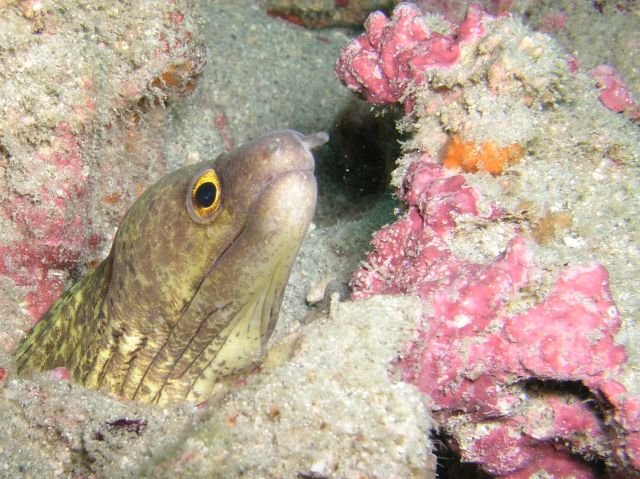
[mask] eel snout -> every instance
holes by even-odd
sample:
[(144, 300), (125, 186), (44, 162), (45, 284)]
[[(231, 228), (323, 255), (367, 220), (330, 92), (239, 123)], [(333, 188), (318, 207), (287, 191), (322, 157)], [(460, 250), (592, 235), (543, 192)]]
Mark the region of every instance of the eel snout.
[(313, 170), (315, 165), (314, 157), (311, 150), (324, 144), (328, 141), (329, 137), (326, 132), (319, 132), (308, 135), (304, 135), (294, 130), (278, 130), (258, 139), (256, 145), (259, 149), (260, 142), (266, 145), (266, 151), (262, 152), (261, 156), (264, 160), (264, 164), (270, 168), (275, 175), (282, 172), (292, 170)]

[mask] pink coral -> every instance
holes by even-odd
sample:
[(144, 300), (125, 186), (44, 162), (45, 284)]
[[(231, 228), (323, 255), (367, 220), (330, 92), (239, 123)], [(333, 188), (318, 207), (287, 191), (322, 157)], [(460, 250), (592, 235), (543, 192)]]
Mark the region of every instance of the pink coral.
[[(397, 102), (403, 97), (409, 86), (422, 84), (425, 80), (425, 71), (434, 68), (447, 68), (455, 64), (459, 59), (461, 46), (482, 37), (485, 33), (483, 22), (488, 16), (475, 4), (471, 4), (464, 21), (456, 28), (452, 27), (453, 33), (446, 35), (429, 30), (422, 18), (420, 9), (415, 4), (401, 3), (393, 11), (391, 20), (378, 10), (369, 16), (365, 24), (365, 33), (354, 39), (342, 50), (335, 67), (336, 74), (342, 79), (349, 88), (363, 95), (368, 102), (375, 104)], [(405, 105), (410, 109), (412, 101), (408, 101)]]
[[(407, 204), (407, 212), (395, 223), (382, 228), (373, 238), (373, 250), (353, 278), (354, 299), (377, 294), (416, 294), (424, 301), (423, 323), (398, 365), (404, 377), (425, 392), (435, 419), (464, 461), (478, 463), (486, 472), (499, 477), (524, 478), (537, 473), (563, 477), (595, 478), (589, 459), (598, 457), (614, 476), (640, 477), (640, 398), (634, 397), (622, 383), (622, 373), (627, 361), (626, 350), (614, 340), (622, 321), (610, 292), (606, 267), (599, 264), (567, 267), (553, 281), (551, 289), (544, 297), (532, 296), (544, 272), (537, 267), (525, 238), (515, 233), (502, 254), (483, 265), (456, 255), (451, 248), (458, 215), (479, 216), (480, 192), (468, 184), (465, 176), (446, 170), (429, 151), (408, 154), (401, 162), (408, 164), (399, 196)], [(412, 85), (427, 85), (429, 69), (447, 69), (466, 59), (459, 77), (474, 68), (472, 54), (465, 53), (464, 46), (484, 36), (498, 21), (472, 4), (464, 21), (447, 35), (428, 31), (417, 7), (401, 3), (389, 20), (380, 13), (370, 15), (364, 34), (347, 44), (336, 64), (336, 73), (346, 84), (373, 104), (403, 102), (406, 112), (413, 112)], [(603, 72), (601, 101), (620, 112), (630, 106), (620, 80), (608, 70)], [(482, 220), (487, 224), (500, 219), (502, 212), (493, 206)], [(415, 116), (434, 114), (438, 110), (428, 106)], [(487, 95), (500, 94), (488, 80)], [(430, 138), (435, 144), (444, 136), (436, 130)], [(440, 90), (433, 88), (430, 93), (443, 96)], [(469, 120), (461, 128), (473, 128)]]
[[(27, 18), (42, 23), (37, 43), (28, 36), (11, 37), (11, 59), (2, 73), (3, 83), (19, 100), (5, 94), (0, 102), (5, 113), (2, 124), (3, 138), (0, 147), (0, 163), (6, 180), (0, 186), (0, 222), (4, 226), (0, 245), (0, 275), (11, 279), (10, 289), (19, 295), (17, 301), (29, 322), (37, 321), (60, 294), (69, 275), (94, 258), (96, 247), (111, 234), (111, 228), (104, 219), (108, 216), (95, 206), (100, 197), (115, 199), (133, 180), (120, 178), (135, 176), (135, 150), (144, 134), (154, 138), (156, 145), (160, 137), (150, 124), (160, 120), (158, 115), (148, 115), (143, 126), (138, 117), (154, 108), (153, 95), (168, 101), (193, 89), (194, 76), (201, 68), (200, 48), (192, 38), (192, 23), (186, 21), (179, 2), (171, 2), (158, 26), (158, 37), (136, 51), (136, 62), (125, 61), (132, 52), (125, 46), (144, 33), (145, 22), (131, 17), (154, 17), (159, 13), (134, 7), (113, 19), (112, 14), (73, 7), (69, 9), (48, 9), (31, 2), (24, 2), (20, 25)], [(76, 30), (79, 15), (86, 15), (86, 22), (96, 21), (102, 14), (123, 24), (97, 43)], [(68, 55), (62, 46), (78, 44), (90, 53), (73, 62), (73, 68), (62, 68)], [(18, 13), (8, 6), (1, 11), (9, 17)], [(40, 65), (35, 69), (26, 69), (19, 66), (26, 62)], [(106, 58), (118, 65), (128, 65), (120, 69), (109, 68)], [(151, 153), (146, 149), (140, 161), (148, 162)], [(48, 61), (39, 52), (56, 52)], [(99, 74), (92, 73), (96, 65), (101, 65)], [(29, 86), (14, 91), (19, 84)]]
[(596, 79), (599, 92), (598, 97), (602, 103), (604, 105), (611, 110), (617, 112), (625, 112), (632, 120), (640, 120), (640, 107), (632, 98), (628, 88), (619, 73), (614, 67), (607, 65), (601, 65), (592, 70), (592, 76)]
[[(401, 194), (409, 209), (399, 221), (382, 229), (373, 238), (374, 251), (368, 255), (365, 265), (354, 274), (354, 299), (377, 294), (419, 294), (427, 306), (423, 326), (399, 365), (407, 380), (417, 385), (429, 397), (437, 422), (458, 441), (454, 444), (465, 461), (478, 462), (487, 471), (498, 476), (520, 478), (542, 470), (557, 477), (595, 477), (581, 457), (600, 455), (627, 473), (637, 472), (640, 403), (616, 380), (626, 359), (624, 348), (613, 339), (620, 326), (620, 316), (610, 293), (606, 269), (601, 265), (568, 268), (561, 274), (551, 292), (542, 301), (522, 312), (510, 312), (509, 305), (531, 285), (538, 272), (524, 238), (515, 236), (504, 253), (488, 264), (477, 264), (455, 256), (446, 242), (454, 233), (456, 215), (479, 215), (476, 206), (480, 193), (468, 186), (463, 176), (451, 174), (425, 154), (409, 166)], [(592, 407), (552, 390), (536, 393), (529, 391), (529, 382), (578, 382), (588, 389), (603, 411), (614, 410), (604, 423)], [(468, 432), (464, 442), (457, 433), (461, 424), (474, 425), (475, 432)]]
[[(79, 214), (80, 204), (86, 200), (86, 184), (87, 178), (77, 136), (70, 132), (68, 126), (62, 122), (56, 129), (50, 146), (41, 147), (24, 163), (40, 186), (39, 201), (34, 201), (27, 196), (6, 193), (1, 206), (5, 216), (12, 219), (19, 228), (25, 232), (25, 238), (0, 247), (0, 273), (9, 276), (19, 285), (33, 288), (26, 298), (28, 311), (36, 321), (45, 312), (62, 291), (64, 284), (51, 270), (69, 270), (74, 266), (87, 247), (87, 217)], [(58, 180), (52, 185), (45, 175), (48, 169), (53, 169)]]

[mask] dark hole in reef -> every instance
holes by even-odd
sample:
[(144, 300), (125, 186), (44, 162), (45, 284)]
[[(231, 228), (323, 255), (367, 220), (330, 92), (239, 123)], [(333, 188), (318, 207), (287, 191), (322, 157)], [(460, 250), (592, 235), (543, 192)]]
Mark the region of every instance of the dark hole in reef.
[[(431, 438), (434, 445), (434, 453), (437, 457), (436, 476), (439, 479), (490, 479), (494, 477), (482, 470), (478, 464), (472, 463), (462, 462), (459, 454), (449, 446), (452, 439), (447, 435), (442, 432), (432, 432)], [(585, 462), (592, 470), (595, 478), (600, 479), (605, 479), (609, 476), (604, 462), (597, 458), (592, 458)], [(559, 449), (563, 450), (562, 444), (558, 444)]]
[[(572, 399), (582, 402), (606, 430), (609, 423), (612, 410), (604, 398), (600, 398), (593, 393), (589, 388), (579, 381), (560, 381), (533, 379), (529, 379), (523, 382), (524, 388), (527, 393), (533, 396), (541, 396)], [(604, 460), (594, 455), (588, 458), (580, 457), (592, 470), (594, 477), (603, 479), (610, 477)], [(560, 440), (557, 445), (558, 449), (563, 450), (569, 453)]]
[(4, 161), (8, 160), (11, 156), (8, 151), (4, 145), (0, 144), (0, 160)]
[[(532, 396), (542, 396), (569, 397), (584, 403), (602, 424), (607, 424), (607, 418), (610, 414), (608, 406), (603, 406), (603, 400), (598, 400), (591, 390), (578, 381), (561, 381), (530, 379), (522, 382), (525, 391)], [(479, 479), (488, 479), (492, 477), (486, 473), (476, 464), (462, 462), (458, 453), (450, 447), (452, 438), (442, 432), (434, 433), (431, 438), (434, 444), (434, 452), (437, 457), (437, 466), (436, 470), (438, 479), (456, 479), (460, 478)], [(609, 477), (605, 462), (595, 455), (587, 459), (580, 457), (593, 471), (594, 477), (601, 479)], [(560, 440), (556, 445), (558, 449), (570, 453)]]
[(571, 396), (585, 404), (590, 411), (598, 420), (601, 424), (605, 425), (609, 422), (610, 408), (606, 405), (605, 401), (600, 399), (587, 387), (579, 381), (565, 381), (543, 380), (533, 378), (527, 380), (522, 383), (526, 391), (532, 395), (543, 396)]
[[(606, 399), (598, 396), (580, 381), (560, 381), (533, 379), (529, 379), (523, 382), (524, 388), (530, 395), (543, 396), (562, 398), (572, 398), (583, 403), (599, 422), (603, 427), (606, 432), (611, 421), (611, 416), (613, 411)], [(581, 458), (592, 470), (595, 477), (603, 479), (610, 476), (605, 463), (601, 458), (594, 455), (586, 459)], [(563, 449), (562, 444), (558, 444), (559, 449)]]
[(458, 479), (462, 478), (473, 479), (491, 479), (491, 476), (483, 471), (475, 464), (462, 462), (459, 454), (447, 445), (452, 441), (448, 436), (441, 432), (432, 432), (432, 439), (434, 446), (434, 453), (437, 457), (436, 476), (439, 479)]
[(318, 176), (320, 197), (318, 216), (321, 222), (323, 218), (350, 218), (370, 209), (377, 201), (385, 196), (391, 196), (391, 190), (389, 186), (390, 174), (395, 166), (395, 161), (401, 154), (400, 144), (401, 136), (396, 132), (395, 123), (401, 116), (401, 112), (395, 108), (374, 108), (361, 100), (353, 99), (336, 118), (335, 126), (331, 132), (328, 147), (318, 151), (316, 171)]

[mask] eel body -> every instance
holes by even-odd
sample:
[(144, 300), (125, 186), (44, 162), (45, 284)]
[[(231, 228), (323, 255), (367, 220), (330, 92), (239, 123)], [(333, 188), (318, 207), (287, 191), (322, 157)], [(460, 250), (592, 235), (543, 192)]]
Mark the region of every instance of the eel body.
[(184, 167), (160, 179), (140, 196), (122, 219), (108, 258), (64, 293), (24, 339), (15, 353), (18, 372), (25, 375), (58, 367), (67, 367), (73, 379), (89, 388), (113, 392), (127, 399), (162, 404), (178, 400), (206, 400), (217, 380), (254, 364), (274, 328), (291, 267), (314, 213), (317, 191), (311, 149), (328, 141), (326, 132), (306, 136), (291, 130), (280, 130), (265, 135), (212, 161)]

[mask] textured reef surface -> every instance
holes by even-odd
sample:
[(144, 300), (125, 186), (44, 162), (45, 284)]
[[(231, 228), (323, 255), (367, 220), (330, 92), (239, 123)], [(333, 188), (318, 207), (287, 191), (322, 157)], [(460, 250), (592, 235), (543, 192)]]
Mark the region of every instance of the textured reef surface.
[[(0, 476), (92, 478), (169, 477), (341, 478), (526, 477), (640, 477), (640, 339), (639, 106), (640, 95), (638, 5), (630, 1), (448, 1), (332, 0), (65, 2), (50, 0), (0, 1), (0, 429)], [(151, 406), (80, 387), (60, 368), (25, 379), (16, 374), (12, 351), (64, 289), (106, 257), (123, 214), (144, 189), (172, 169), (210, 159), (266, 132), (283, 127), (305, 132), (330, 131), (331, 143), (317, 150), (318, 208), (295, 263), (265, 360), (238, 380), (220, 387), (208, 401)]]

